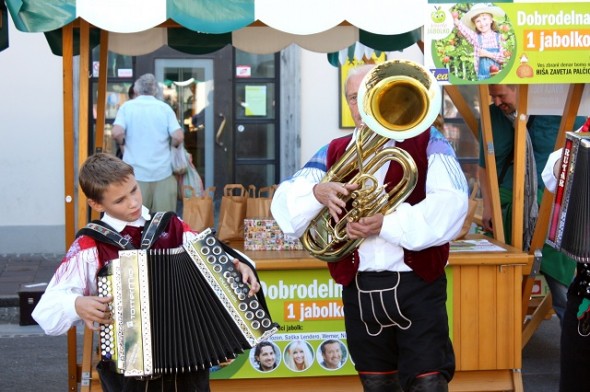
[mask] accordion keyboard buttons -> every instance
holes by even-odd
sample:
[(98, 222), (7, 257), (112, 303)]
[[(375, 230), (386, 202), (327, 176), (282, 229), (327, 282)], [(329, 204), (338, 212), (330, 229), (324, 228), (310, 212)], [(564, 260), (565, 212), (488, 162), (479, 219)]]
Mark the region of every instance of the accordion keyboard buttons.
[(240, 302), (238, 306), (239, 311), (242, 312), (244, 318), (249, 322), (252, 329), (257, 331), (261, 328), (269, 328), (272, 324), (270, 318), (261, 307), (259, 301), (254, 297), (248, 300), (248, 294), (250, 289), (242, 280), (241, 276), (235, 269), (232, 263), (229, 263), (231, 259), (223, 250), (214, 237), (206, 237), (203, 245), (199, 250), (204, 259), (219, 276), (223, 278)]
[(262, 326), (265, 328), (269, 328), (271, 325), (271, 320), (268, 318), (266, 318), (262, 320)]
[[(100, 324), (100, 343), (101, 341), (100, 348), (102, 357), (106, 359), (111, 359), (114, 353), (113, 329), (112, 325)], [(99, 297), (106, 297), (110, 295), (112, 291), (110, 285), (108, 278), (103, 276), (98, 278), (97, 287), (98, 285), (98, 293)], [(109, 309), (112, 313), (112, 307), (109, 303)]]
[(100, 329), (101, 343), (100, 347), (101, 349), (101, 355), (106, 359), (111, 359), (113, 355), (114, 351), (114, 342), (112, 338), (113, 334), (111, 325), (101, 325)]

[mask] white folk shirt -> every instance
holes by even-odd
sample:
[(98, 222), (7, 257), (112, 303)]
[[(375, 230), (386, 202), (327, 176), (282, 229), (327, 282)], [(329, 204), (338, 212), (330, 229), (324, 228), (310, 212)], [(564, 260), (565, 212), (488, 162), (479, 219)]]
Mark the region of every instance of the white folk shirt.
[[(403, 248), (416, 251), (444, 244), (453, 239), (461, 230), (468, 209), (468, 186), (463, 172), (451, 146), (438, 130), (431, 128), (428, 149), (428, 168), (426, 184), (426, 198), (413, 206), (404, 202), (393, 212), (385, 216), (380, 234), (366, 239), (362, 242), (358, 250), (360, 260), (359, 271), (408, 271), (412, 270), (403, 262)], [(291, 178), (281, 183), (274, 195), (271, 208), (273, 216), (285, 234), (297, 237), (302, 235), (312, 219), (324, 208), (313, 195), (313, 187), (322, 179), (326, 172), (326, 158), (327, 146), (323, 146), (308, 163)], [(381, 185), (389, 165), (385, 164), (377, 173), (376, 177)], [(389, 145), (395, 145), (392, 140)]]

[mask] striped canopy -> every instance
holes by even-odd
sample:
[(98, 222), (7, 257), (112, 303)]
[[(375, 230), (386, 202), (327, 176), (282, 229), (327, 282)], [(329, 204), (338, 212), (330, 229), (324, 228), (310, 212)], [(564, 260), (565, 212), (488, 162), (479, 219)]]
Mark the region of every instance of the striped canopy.
[(165, 44), (181, 51), (194, 54), (211, 52), (229, 44), (244, 51), (261, 54), (273, 53), (293, 44), (311, 51), (329, 53), (347, 49), (357, 43), (379, 51), (391, 51), (404, 49), (420, 39), (423, 20), (426, 14), (427, 1), (379, 0), (300, 0), (294, 1), (272, 0), (32, 0), (5, 0), (10, 14), (16, 26), (22, 32), (45, 32), (54, 53), (61, 54), (60, 29), (78, 18), (84, 19), (93, 26), (109, 32), (109, 51), (133, 56), (149, 53)]

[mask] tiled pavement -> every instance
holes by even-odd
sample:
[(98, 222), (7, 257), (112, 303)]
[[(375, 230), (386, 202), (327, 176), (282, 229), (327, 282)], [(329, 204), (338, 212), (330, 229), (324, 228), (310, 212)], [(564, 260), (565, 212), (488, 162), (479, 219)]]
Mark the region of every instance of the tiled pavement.
[(48, 283), (60, 262), (63, 255), (55, 254), (46, 253), (42, 254), (0, 254), (0, 307), (18, 306), (18, 293), (21, 289), (28, 290), (24, 285), (29, 285), (34, 288), (36, 284), (43, 283)]

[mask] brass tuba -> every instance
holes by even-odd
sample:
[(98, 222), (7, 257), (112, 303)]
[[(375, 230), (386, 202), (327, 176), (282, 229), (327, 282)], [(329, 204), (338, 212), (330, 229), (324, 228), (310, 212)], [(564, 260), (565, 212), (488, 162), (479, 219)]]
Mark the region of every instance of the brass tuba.
[[(308, 226), (300, 239), (304, 248), (313, 256), (323, 261), (334, 262), (353, 252), (364, 239), (350, 240), (346, 233), (347, 222), (355, 222), (362, 218), (381, 213), (385, 215), (391, 213), (412, 193), (417, 181), (417, 167), (412, 157), (405, 151), (396, 147), (382, 148), (391, 139), (402, 141), (429, 130), (441, 108), (442, 94), (434, 76), (421, 65), (407, 60), (392, 60), (376, 66), (363, 79), (358, 92), (358, 106), (364, 125), (356, 130), (356, 136), (341, 158), (330, 169), (320, 182), (343, 182), (359, 184), (358, 188), (345, 198), (348, 207), (337, 223), (331, 216), (328, 208), (323, 208)], [(402, 167), (404, 174), (402, 180), (388, 192), (378, 182), (374, 175), (379, 168), (390, 161), (396, 162)]]

